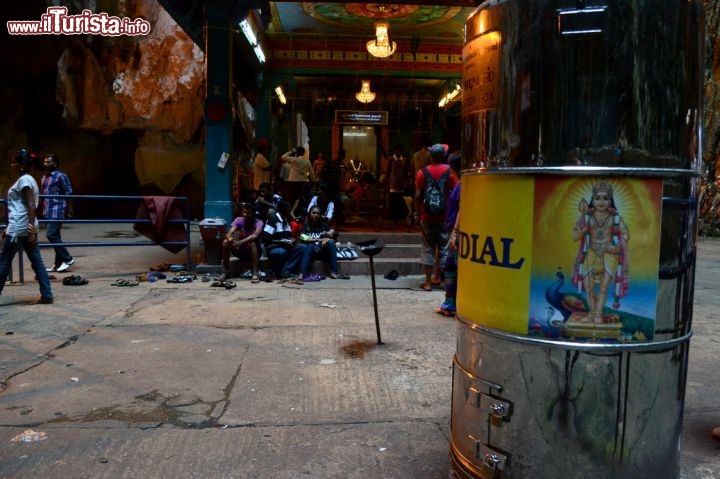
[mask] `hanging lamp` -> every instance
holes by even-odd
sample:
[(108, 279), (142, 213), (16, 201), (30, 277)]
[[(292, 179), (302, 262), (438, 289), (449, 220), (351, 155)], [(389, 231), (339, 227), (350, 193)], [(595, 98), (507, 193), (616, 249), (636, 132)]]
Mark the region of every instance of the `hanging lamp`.
[(356, 99), (361, 102), (366, 104), (371, 102), (375, 99), (376, 95), (375, 93), (371, 91), (370, 80), (362, 80), (361, 83), (362, 83), (361, 90), (355, 94)]
[(397, 47), (397, 43), (390, 40), (388, 31), (389, 23), (384, 21), (375, 22), (376, 38), (367, 42), (366, 47), (368, 52), (372, 55), (379, 58), (384, 58), (393, 54)]

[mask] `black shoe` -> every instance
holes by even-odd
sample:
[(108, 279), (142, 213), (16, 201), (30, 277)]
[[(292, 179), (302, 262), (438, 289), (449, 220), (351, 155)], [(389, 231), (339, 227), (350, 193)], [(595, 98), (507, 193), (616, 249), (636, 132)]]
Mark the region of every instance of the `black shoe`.
[(397, 280), (399, 276), (399, 274), (396, 270), (392, 270), (383, 276), (385, 277), (383, 278), (390, 280)]
[(32, 304), (52, 304), (54, 303), (54, 299), (52, 297), (50, 298), (41, 297), (41, 298), (37, 300)]

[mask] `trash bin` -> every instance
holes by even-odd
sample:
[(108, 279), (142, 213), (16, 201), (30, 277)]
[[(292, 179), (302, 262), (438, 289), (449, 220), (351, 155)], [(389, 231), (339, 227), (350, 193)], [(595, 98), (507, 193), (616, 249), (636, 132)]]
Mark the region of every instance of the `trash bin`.
[(454, 358), (451, 417), (451, 461), (460, 478), (677, 478), (692, 314), (697, 222), (696, 208), (702, 161), (701, 142), (704, 29), (703, 11), (699, 1), (558, 2), (549, 0), (499, 0), (482, 3), (466, 23), (463, 53), (462, 148), (463, 169), (459, 221), (457, 308), (457, 350)]
[(207, 265), (221, 265), (221, 254), (222, 242), (225, 236), (226, 230), (226, 220), (219, 218), (205, 218), (199, 224), (201, 236), (204, 243), (204, 252)]

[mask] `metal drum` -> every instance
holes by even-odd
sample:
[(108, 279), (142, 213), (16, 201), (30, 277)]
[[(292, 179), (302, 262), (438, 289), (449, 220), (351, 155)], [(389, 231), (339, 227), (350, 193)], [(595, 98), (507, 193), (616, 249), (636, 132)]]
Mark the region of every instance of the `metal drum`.
[(702, 69), (704, 54), (704, 15), (699, 0), (621, 0), (590, 2), (570, 0), (495, 0), (482, 3), (466, 23), (463, 56), (463, 165), (457, 295), (458, 333), (454, 369), (451, 422), (451, 457), (457, 476), (486, 478), (669, 478), (679, 476), (679, 455), (693, 299), (698, 191), (701, 167)]

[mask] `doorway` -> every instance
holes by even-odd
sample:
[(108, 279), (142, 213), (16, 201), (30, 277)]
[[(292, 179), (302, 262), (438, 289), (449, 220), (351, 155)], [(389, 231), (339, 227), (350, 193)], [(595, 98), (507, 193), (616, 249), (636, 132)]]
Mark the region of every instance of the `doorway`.
[(374, 127), (366, 125), (342, 125), (342, 146), (346, 152), (347, 171), (353, 173), (358, 174), (371, 173), (376, 180), (379, 176), (378, 154), (377, 147), (378, 143)]

